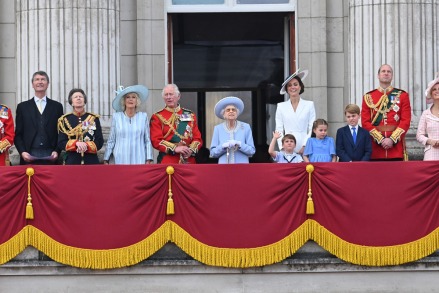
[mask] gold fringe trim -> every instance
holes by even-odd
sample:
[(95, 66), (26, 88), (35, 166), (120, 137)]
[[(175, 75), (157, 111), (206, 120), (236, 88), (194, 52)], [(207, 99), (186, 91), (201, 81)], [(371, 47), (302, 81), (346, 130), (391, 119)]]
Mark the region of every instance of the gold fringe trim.
[(427, 235), (415, 241), (399, 245), (377, 247), (371, 246), (364, 246), (350, 243), (342, 239), (330, 232), (320, 224), (313, 220), (307, 220), (307, 224), (313, 235), (311, 239), (328, 251), (340, 259), (357, 265), (374, 266), (398, 265), (418, 260), (431, 254), (438, 249), (439, 237), (439, 227)]
[(113, 249), (104, 250), (82, 249), (69, 246), (59, 243), (40, 230), (32, 226), (27, 226), (29, 230), (29, 235), (28, 244), (33, 246), (44, 253), (49, 257), (57, 262), (76, 267), (92, 269), (106, 269), (119, 268), (134, 265), (146, 259), (156, 252), (168, 242), (170, 229), (167, 221), (163, 225), (147, 238), (135, 244), (126, 247)]
[(23, 251), (28, 245), (28, 234), (29, 226), (26, 226), (18, 233), (10, 239), (4, 243), (0, 244), (0, 264), (2, 264), (6, 263), (15, 257)]
[(126, 247), (104, 250), (82, 249), (69, 246), (59, 243), (40, 230), (29, 224), (7, 242), (0, 244), (0, 265), (8, 262), (30, 245), (41, 251), (54, 260), (61, 263), (75, 267), (93, 269), (108, 269), (124, 267), (134, 265), (148, 258), (170, 241), (174, 243), (195, 259), (206, 265), (241, 268), (264, 266), (279, 262), (292, 255), (309, 240), (313, 240), (326, 250), (340, 259), (357, 265), (376, 266), (398, 265), (418, 260), (431, 254), (438, 249), (439, 237), (439, 228), (418, 240), (400, 245), (377, 247), (359, 245), (350, 243), (338, 237), (314, 220), (309, 219), (289, 235), (275, 243), (261, 247), (251, 248), (223, 248), (210, 246), (198, 241), (174, 222), (166, 221), (163, 225), (147, 238), (135, 244)]
[(204, 264), (215, 266), (241, 268), (255, 267), (268, 265), (279, 262), (292, 255), (302, 246), (306, 243), (309, 238), (309, 226), (306, 222), (288, 236), (281, 240), (272, 244), (255, 248), (222, 248), (210, 246), (203, 243), (194, 238), (177, 224), (171, 221), (171, 241), (195, 259)]

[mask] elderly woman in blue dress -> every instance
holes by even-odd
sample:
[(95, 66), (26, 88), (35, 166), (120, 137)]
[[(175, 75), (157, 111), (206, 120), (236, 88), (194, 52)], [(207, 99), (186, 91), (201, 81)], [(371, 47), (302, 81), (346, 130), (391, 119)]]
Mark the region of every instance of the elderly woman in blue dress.
[(112, 104), (113, 109), (117, 112), (113, 114), (111, 128), (104, 157), (104, 164), (108, 164), (110, 159), (111, 154), (113, 154), (115, 164), (145, 164), (153, 163), (153, 153), (150, 138), (149, 121), (147, 113), (138, 111), (140, 105), (148, 99), (148, 90), (145, 86), (139, 85), (136, 85), (124, 88), (120, 86), (116, 93), (117, 94)]
[(255, 148), (252, 135), (252, 132), (249, 124), (236, 120), (244, 108), (244, 104), (242, 100), (236, 97), (227, 97), (222, 99), (216, 104), (214, 109), (215, 115), (221, 119), (224, 119), (224, 122), (215, 126), (211, 143), (210, 156), (214, 158), (219, 158), (218, 163), (222, 164), (245, 163), (249, 163), (249, 157), (253, 156), (255, 152)]

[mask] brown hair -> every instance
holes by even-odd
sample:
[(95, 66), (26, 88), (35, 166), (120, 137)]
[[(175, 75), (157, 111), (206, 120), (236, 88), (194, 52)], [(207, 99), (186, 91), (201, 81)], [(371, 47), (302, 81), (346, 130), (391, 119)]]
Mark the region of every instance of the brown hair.
[(311, 137), (316, 137), (316, 135), (314, 131), (315, 130), (316, 130), (319, 125), (324, 125), (328, 126), (328, 124), (326, 120), (319, 118), (320, 119), (316, 119), (313, 123), (312, 129), (313, 131)]
[(285, 134), (282, 139), (282, 143), (283, 145), (286, 139), (290, 139), (294, 141), (295, 145), (296, 143), (296, 139), (294, 135), (290, 134)]
[(348, 104), (345, 108), (345, 116), (346, 114), (346, 113), (357, 114), (359, 115), (360, 113), (360, 109), (358, 105), (354, 104)]
[(82, 94), (84, 98), (84, 104), (87, 104), (87, 97), (85, 93), (82, 89), (78, 88), (75, 88), (73, 89), (69, 92), (68, 99), (69, 104), (72, 105), (72, 97), (74, 93), (78, 92)]

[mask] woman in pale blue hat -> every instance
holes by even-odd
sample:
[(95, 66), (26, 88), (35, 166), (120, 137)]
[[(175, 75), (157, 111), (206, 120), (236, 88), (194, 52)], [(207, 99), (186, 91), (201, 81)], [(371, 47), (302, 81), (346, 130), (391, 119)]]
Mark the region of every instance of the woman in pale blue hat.
[(110, 159), (111, 154), (113, 154), (115, 164), (138, 164), (153, 163), (153, 153), (150, 139), (149, 122), (147, 113), (138, 111), (141, 103), (146, 101), (148, 97), (148, 89), (142, 85), (136, 85), (124, 88), (120, 86), (116, 93), (117, 94), (112, 104), (113, 109), (117, 112), (113, 114), (111, 128), (104, 157), (104, 164), (108, 164)]
[(237, 119), (244, 109), (244, 104), (242, 100), (236, 97), (227, 97), (222, 99), (216, 104), (214, 109), (215, 115), (225, 121), (215, 126), (211, 143), (210, 156), (219, 159), (218, 163), (222, 164), (245, 163), (249, 163), (249, 157), (253, 156), (255, 152), (255, 148), (250, 125)]

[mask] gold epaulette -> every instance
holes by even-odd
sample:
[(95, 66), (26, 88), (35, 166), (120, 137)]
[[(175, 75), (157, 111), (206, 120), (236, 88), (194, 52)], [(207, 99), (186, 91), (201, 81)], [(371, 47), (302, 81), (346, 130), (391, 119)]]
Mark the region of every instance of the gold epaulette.
[(95, 118), (99, 118), (101, 116), (98, 114), (93, 113), (89, 112), (85, 112), (91, 115), (95, 116)]
[(64, 119), (64, 118), (74, 113), (68, 113), (63, 115), (57, 120), (60, 121)]
[(373, 129), (369, 132), (370, 134), (373, 138), (378, 144), (382, 144), (381, 143), (384, 139), (384, 137), (378, 130), (374, 128), (375, 129)]
[(390, 137), (395, 144), (402, 139), (401, 138), (401, 137), (404, 132), (405, 134), (405, 130), (399, 127), (397, 128), (393, 131), (391, 136)]

